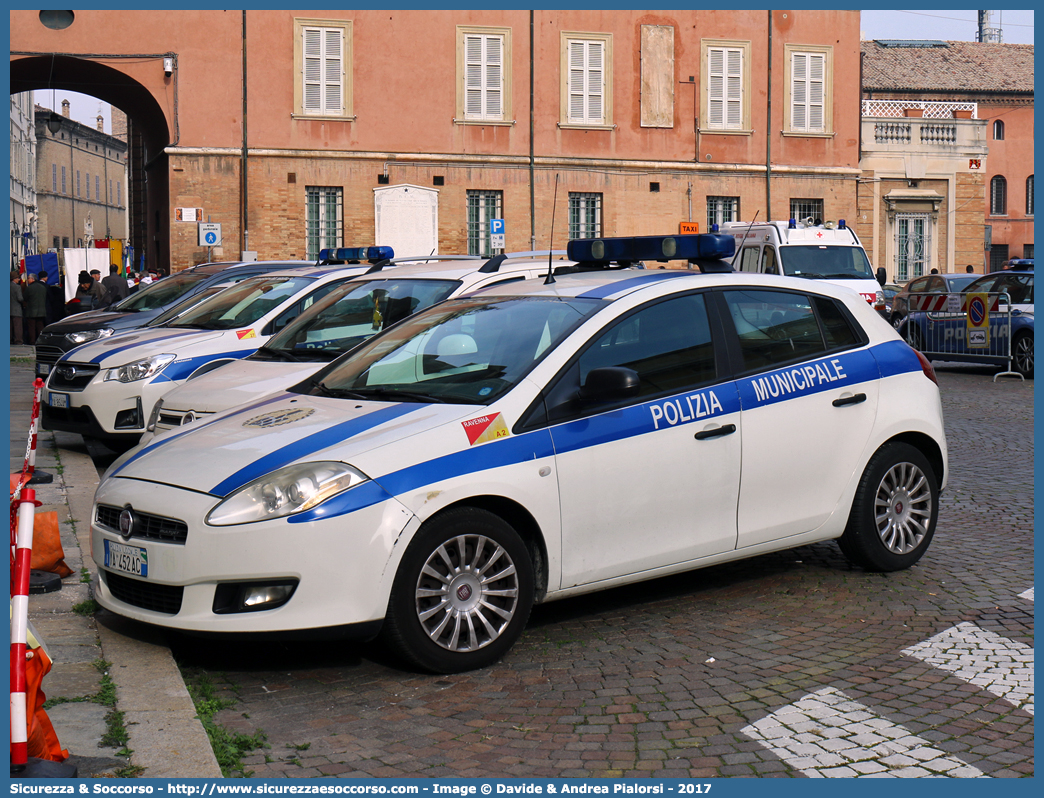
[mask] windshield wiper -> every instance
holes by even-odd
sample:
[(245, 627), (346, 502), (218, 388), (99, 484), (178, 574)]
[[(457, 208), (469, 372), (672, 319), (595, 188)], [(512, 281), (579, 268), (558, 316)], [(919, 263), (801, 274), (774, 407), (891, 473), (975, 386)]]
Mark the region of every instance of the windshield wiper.
[(266, 359), (283, 360), (293, 362), (302, 362), (302, 359), (288, 351), (279, 349), (270, 348), (263, 346), (252, 356), (256, 359)]
[(318, 381), (315, 385), (324, 395), (332, 397), (365, 400), (369, 399), (410, 401), (422, 403), (445, 403), (445, 399), (425, 394), (421, 394), (409, 391), (384, 387), (353, 389), (333, 389)]

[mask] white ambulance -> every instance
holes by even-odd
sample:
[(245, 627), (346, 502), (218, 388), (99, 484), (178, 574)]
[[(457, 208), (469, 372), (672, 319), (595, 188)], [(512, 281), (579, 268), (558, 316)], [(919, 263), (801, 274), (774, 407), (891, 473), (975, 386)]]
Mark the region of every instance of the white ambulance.
[(885, 270), (878, 269), (876, 275), (855, 231), (846, 226), (845, 220), (817, 224), (792, 220), (755, 223), (729, 222), (719, 225), (719, 232), (735, 237), (736, 252), (732, 262), (735, 271), (780, 275), (822, 280), (851, 288), (862, 295), (873, 308), (884, 315), (884, 297), (882, 286), (885, 281)]

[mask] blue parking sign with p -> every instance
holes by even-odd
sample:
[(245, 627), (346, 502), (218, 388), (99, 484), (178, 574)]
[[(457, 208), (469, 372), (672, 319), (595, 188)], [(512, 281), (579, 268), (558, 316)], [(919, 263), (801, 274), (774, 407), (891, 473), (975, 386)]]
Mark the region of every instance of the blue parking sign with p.
[(505, 223), (503, 219), (490, 219), (490, 231), (491, 235), (505, 234)]

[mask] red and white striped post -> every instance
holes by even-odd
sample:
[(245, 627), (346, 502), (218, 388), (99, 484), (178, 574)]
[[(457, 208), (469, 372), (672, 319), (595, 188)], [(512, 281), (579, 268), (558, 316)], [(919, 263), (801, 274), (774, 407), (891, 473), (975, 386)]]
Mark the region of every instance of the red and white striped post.
[(36, 454), (40, 414), (40, 407), (41, 395), (44, 382), (41, 378), (36, 378), (34, 382), (34, 395), (32, 407), (30, 428), (21, 477), (11, 496), (12, 503), (16, 502), (15, 498), (24, 485), (28, 484), (35, 471)]
[(12, 584), (11, 611), (10, 694), (11, 772), (24, 769), (28, 761), (27, 734), (26, 679), (26, 665), (29, 588), (34, 520), (36, 503), (34, 489), (22, 488), (17, 515), (17, 530)]

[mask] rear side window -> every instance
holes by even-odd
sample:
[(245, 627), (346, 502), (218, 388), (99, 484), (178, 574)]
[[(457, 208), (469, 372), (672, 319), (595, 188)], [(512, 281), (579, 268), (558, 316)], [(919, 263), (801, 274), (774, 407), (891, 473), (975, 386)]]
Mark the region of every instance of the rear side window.
[(749, 289), (724, 291), (723, 296), (737, 334), (742, 371), (762, 370), (818, 356), (830, 351), (858, 345), (861, 337), (852, 326), (846, 314), (830, 299), (789, 292)]

